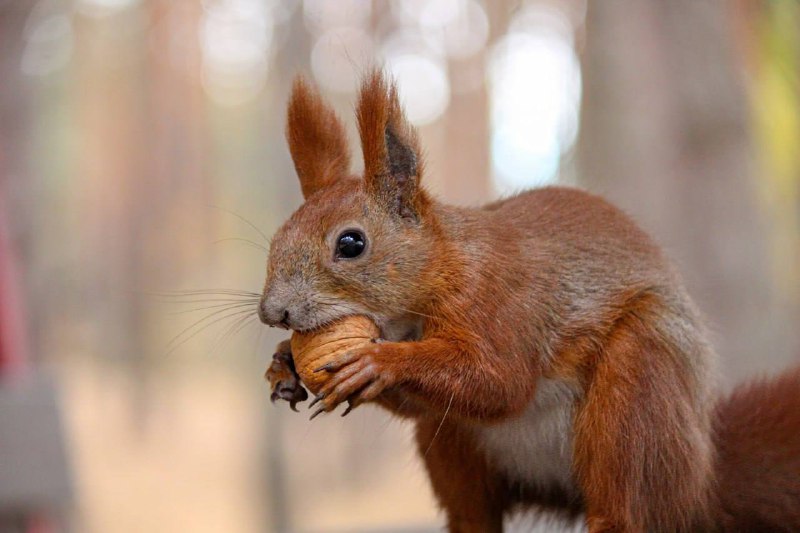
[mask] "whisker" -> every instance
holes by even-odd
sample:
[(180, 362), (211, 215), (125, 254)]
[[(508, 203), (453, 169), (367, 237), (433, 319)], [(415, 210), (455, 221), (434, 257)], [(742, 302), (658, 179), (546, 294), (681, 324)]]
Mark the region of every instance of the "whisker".
[(176, 300), (160, 300), (157, 302), (170, 305), (181, 305), (204, 304), (233, 304), (237, 303), (258, 305), (259, 300), (258, 298), (253, 298), (249, 299), (198, 299)]
[[(373, 446), (376, 446), (380, 437), (385, 433), (389, 426), (395, 419), (394, 417), (386, 417), (386, 419), (379, 430), (376, 435), (373, 441)], [(406, 395), (396, 409), (399, 413), (409, 400), (410, 396)]]
[[(202, 326), (198, 330), (192, 333), (192, 335), (198, 333), (222, 320), (234, 318), (244, 314), (248, 314), (253, 312), (247, 309), (237, 309), (233, 310), (224, 309), (215, 311), (199, 319), (184, 329), (170, 341), (167, 345), (169, 347), (173, 345), (173, 343), (181, 339), (193, 329)], [(210, 320), (212, 321), (206, 324), (204, 324)], [(221, 314), (223, 316), (217, 316)]]
[(253, 353), (252, 357), (254, 358), (258, 357), (259, 351), (262, 341), (263, 334), (266, 328), (259, 328), (255, 337), (253, 348)]
[(267, 242), (269, 242), (269, 239), (264, 232), (260, 229), (253, 223), (241, 215), (233, 211), (219, 206), (213, 205), (209, 205), (208, 207), (214, 208), (225, 212), (237, 218), (248, 225), (261, 235), (262, 238)]
[(249, 319), (241, 323), (241, 325), (233, 331), (232, 335), (236, 335), (243, 329), (251, 325), (252, 325), (256, 324), (258, 320), (258, 316), (251, 316)]
[[(171, 314), (176, 315), (197, 312), (211, 309), (220, 308), (232, 309), (239, 308), (254, 305), (258, 305), (258, 301), (251, 302), (250, 300), (246, 302), (238, 302), (218, 304), (195, 308), (172, 312)], [(188, 304), (191, 303), (198, 303), (196, 302), (184, 302)]]
[(223, 316), (218, 318), (199, 329), (195, 331), (188, 336), (184, 338), (178, 343), (171, 347), (164, 355), (167, 356), (176, 350), (181, 346), (215, 324), (226, 320), (233, 319), (244, 313), (241, 312)]
[(216, 295), (212, 294), (208, 295), (196, 294), (198, 295), (155, 295), (154, 298), (163, 298), (163, 301), (168, 302), (183, 299), (191, 301), (200, 301), (204, 300), (217, 301), (247, 301), (260, 299), (260, 295), (234, 295), (220, 294)]
[(234, 303), (257, 302), (262, 298), (260, 295), (251, 295), (247, 296), (241, 295), (227, 295), (223, 294), (215, 295), (199, 295), (156, 295), (152, 296), (155, 301), (166, 304), (178, 304), (227, 303), (225, 302)]
[(254, 323), (252, 321), (257, 317), (251, 316), (243, 316), (234, 319), (225, 329), (221, 335), (212, 345), (208, 352), (211, 355), (219, 350), (227, 339), (233, 336), (241, 330), (245, 325)]
[(451, 396), (446, 409), (434, 435), (425, 452), (423, 457), (426, 458), (431, 448), (443, 425), (451, 407), (454, 398), (455, 390), (451, 395)]
[[(180, 332), (167, 343), (168, 350), (165, 355), (172, 353), (177, 348), (192, 338), (205, 329), (220, 321), (232, 318), (247, 313), (252, 313), (252, 310), (243, 310), (233, 311), (225, 309), (221, 309), (213, 312), (198, 320)], [(199, 326), (210, 319), (222, 313), (227, 313), (204, 325), (187, 337), (186, 336), (191, 330)]]
[(258, 249), (268, 255), (268, 249), (264, 246), (245, 238), (233, 237), (229, 237), (213, 241), (213, 244), (218, 244), (218, 243), (234, 241), (237, 242), (241, 242)]
[(230, 289), (200, 289), (198, 290), (182, 290), (153, 292), (145, 292), (145, 294), (168, 297), (191, 296), (223, 295), (232, 296), (260, 296), (260, 293), (249, 291)]

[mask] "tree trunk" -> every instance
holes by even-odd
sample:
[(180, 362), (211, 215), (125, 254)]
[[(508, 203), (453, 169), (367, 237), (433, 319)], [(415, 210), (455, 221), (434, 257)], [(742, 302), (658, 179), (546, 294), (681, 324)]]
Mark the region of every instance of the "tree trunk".
[(583, 62), (584, 97), (577, 159), (582, 181), (633, 215), (667, 250), (686, 279), (689, 290), (707, 316), (723, 359), (726, 378), (739, 378), (759, 368), (784, 366), (790, 358), (789, 313), (779, 305), (769, 273), (765, 218), (757, 203), (757, 186), (748, 102), (733, 41), (727, 3), (687, 0), (663, 0), (659, 2), (597, 2), (589, 4)]

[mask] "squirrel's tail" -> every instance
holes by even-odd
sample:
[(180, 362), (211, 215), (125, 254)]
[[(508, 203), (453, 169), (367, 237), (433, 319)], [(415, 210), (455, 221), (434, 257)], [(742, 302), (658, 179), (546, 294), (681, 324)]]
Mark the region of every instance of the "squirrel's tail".
[(715, 436), (717, 451), (717, 481), (715, 522), (725, 531), (800, 531), (800, 366), (773, 379), (756, 381), (737, 387), (730, 396), (721, 400), (716, 407)]

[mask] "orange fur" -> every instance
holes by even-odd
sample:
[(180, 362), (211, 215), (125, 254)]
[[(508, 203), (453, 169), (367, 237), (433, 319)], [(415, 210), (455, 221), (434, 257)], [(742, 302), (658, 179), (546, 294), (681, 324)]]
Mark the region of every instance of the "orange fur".
[(349, 169), (350, 159), (345, 130), (333, 110), (323, 102), (319, 94), (299, 76), (294, 83), (287, 115), (286, 135), (292, 157), (301, 185), (303, 196), (307, 198), (327, 184), (346, 174)]
[(725, 531), (798, 531), (800, 527), (800, 427), (800, 366), (771, 380), (758, 380), (739, 387), (728, 398), (721, 400), (716, 409), (715, 438), (719, 454), (717, 463), (719, 504), (715, 518), (716, 522), (723, 525)]
[[(400, 105), (396, 86), (387, 82), (381, 71), (375, 70), (364, 78), (361, 88), (356, 113), (361, 141), (365, 169), (364, 176), (366, 188), (384, 204), (393, 207), (398, 203), (411, 209), (416, 213), (424, 209), (428, 203), (427, 197), (419, 187), (419, 181), (424, 171), (424, 163), (416, 131), (405, 118)], [(398, 176), (398, 169), (392, 163), (392, 151), (402, 146), (403, 153), (399, 153), (400, 167), (404, 164), (411, 166), (409, 176)], [(409, 179), (414, 183), (409, 186), (402, 182)], [(392, 176), (396, 179), (387, 180), (386, 176)], [(389, 142), (392, 137), (396, 142)]]
[[(451, 532), (501, 531), (503, 516), (522, 506), (535, 506), (569, 518), (583, 512), (590, 532), (723, 531), (800, 529), (800, 370), (772, 382), (744, 388), (715, 408), (712, 372), (715, 357), (698, 314), (673, 268), (657, 246), (627, 216), (600, 198), (576, 189), (553, 187), (530, 191), (475, 209), (451, 207), (432, 199), (422, 187), (423, 159), (416, 133), (403, 116), (394, 86), (378, 70), (365, 77), (356, 108), (365, 166), (363, 178), (348, 176), (341, 126), (304, 84), (296, 84), (289, 112), (290, 145), (307, 200), (277, 233), (271, 246), (263, 306), (275, 316), (290, 316), (289, 327), (305, 331), (350, 314), (366, 314), (380, 326), (384, 340), (345, 354), (327, 370), (334, 374), (316, 400), (322, 412), (346, 402), (352, 407), (370, 401), (416, 421), (418, 447)], [(352, 229), (362, 231), (368, 244), (362, 256), (340, 261), (334, 252), (337, 235)]]

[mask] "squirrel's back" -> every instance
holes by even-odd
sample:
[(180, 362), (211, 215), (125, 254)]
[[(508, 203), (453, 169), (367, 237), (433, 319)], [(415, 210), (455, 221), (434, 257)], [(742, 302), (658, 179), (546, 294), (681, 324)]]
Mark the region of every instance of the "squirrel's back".
[[(583, 336), (595, 336), (599, 344), (614, 322), (637, 301), (659, 300), (665, 329), (680, 337), (695, 339), (705, 346), (705, 331), (676, 271), (654, 241), (625, 213), (600, 197), (577, 188), (555, 186), (531, 190), (487, 205), (479, 209), (463, 209), (440, 205), (437, 218), (445, 228), (445, 241), (453, 245), (448, 260), (455, 256), (462, 258), (473, 280), (468, 284), (475, 301), (490, 298), (482, 307), (512, 323), (519, 320), (527, 323), (512, 324), (515, 331), (522, 331), (531, 321), (547, 319), (540, 329), (548, 335), (530, 333), (530, 338), (570, 341)], [(541, 312), (530, 313), (531, 306), (537, 306)], [(503, 343), (507, 343), (508, 334), (502, 331)]]
[(585, 262), (608, 265), (611, 275), (620, 265), (635, 263), (635, 268), (627, 267), (627, 271), (662, 281), (674, 282), (673, 271), (658, 245), (628, 215), (599, 196), (577, 188), (558, 186), (551, 186), (526, 191), (514, 196), (486, 205), (483, 210), (490, 214), (497, 233), (512, 230), (518, 232), (517, 239), (536, 245), (529, 248), (532, 253), (544, 253), (563, 254), (567, 260), (562, 262), (564, 267), (573, 268)]

